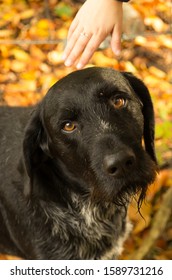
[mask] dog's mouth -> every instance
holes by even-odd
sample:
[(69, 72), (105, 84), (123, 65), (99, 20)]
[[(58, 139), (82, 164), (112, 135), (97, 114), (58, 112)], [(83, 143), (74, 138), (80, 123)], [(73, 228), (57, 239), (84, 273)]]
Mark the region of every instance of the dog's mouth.
[(112, 202), (119, 204), (124, 204), (125, 201), (129, 199), (130, 196), (136, 193), (140, 190), (142, 189), (142, 186), (141, 188), (137, 182), (131, 184), (131, 182), (127, 181), (124, 179), (113, 179), (113, 183), (112, 180), (101, 180), (99, 177), (99, 181), (98, 179), (97, 184), (94, 185), (91, 196), (93, 200), (99, 201)]
[(94, 169), (94, 173), (96, 178), (96, 182), (92, 190), (92, 199), (97, 201), (101, 201), (112, 202), (118, 205), (126, 205), (129, 201), (132, 196), (139, 194), (139, 205), (145, 197), (148, 186), (153, 183), (156, 177), (157, 173), (157, 168), (156, 164), (152, 161), (146, 157), (140, 164), (140, 166), (135, 166), (135, 168), (130, 170), (130, 172), (124, 172), (120, 174), (116, 173), (116, 170), (112, 170), (116, 176), (107, 174), (106, 172), (102, 172), (102, 170), (98, 171)]

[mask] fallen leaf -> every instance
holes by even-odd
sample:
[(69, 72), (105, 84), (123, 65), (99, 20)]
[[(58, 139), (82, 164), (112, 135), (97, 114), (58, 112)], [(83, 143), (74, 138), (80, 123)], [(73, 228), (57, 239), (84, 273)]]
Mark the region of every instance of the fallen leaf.
[(151, 17), (146, 17), (144, 20), (145, 25), (150, 26), (157, 32), (162, 33), (162, 32), (166, 32), (168, 28), (168, 25), (163, 22), (159, 17), (155, 16), (149, 16)]
[(9, 53), (9, 55), (15, 56), (14, 57), (14, 58), (20, 61), (27, 62), (30, 60), (30, 55), (28, 53), (21, 49), (17, 48), (13, 48)]
[(74, 11), (71, 6), (68, 5), (64, 3), (60, 3), (55, 7), (54, 11), (56, 15), (57, 16), (61, 18), (63, 20), (67, 20), (71, 18), (73, 14)]
[(46, 55), (41, 48), (35, 45), (31, 45), (30, 48), (30, 57), (31, 57), (38, 60), (42, 61), (46, 59)]
[(26, 10), (21, 12), (20, 15), (20, 17), (23, 21), (23, 19), (27, 19), (33, 17), (34, 16), (36, 11), (33, 9), (28, 9)]
[(56, 51), (52, 51), (48, 53), (48, 61), (53, 65), (57, 65), (62, 63), (63, 62), (62, 57), (62, 53), (60, 53)]
[(0, 33), (0, 38), (4, 38), (3, 39), (7, 38), (12, 37), (13, 33), (13, 31), (11, 30), (5, 30), (7, 29), (3, 30), (1, 28)]
[(110, 66), (115, 68), (116, 69), (117, 69), (119, 68), (119, 64), (117, 60), (113, 58), (110, 58), (104, 55), (102, 52), (98, 51), (94, 53), (92, 60), (93, 63), (100, 66), (102, 65), (105, 66)]
[(148, 68), (149, 72), (155, 76), (162, 79), (166, 78), (166, 73), (163, 71), (159, 69), (154, 66), (152, 66)]
[(14, 71), (18, 73), (22, 72), (26, 70), (26, 64), (24, 62), (16, 60), (12, 60), (11, 63), (10, 67), (12, 71)]

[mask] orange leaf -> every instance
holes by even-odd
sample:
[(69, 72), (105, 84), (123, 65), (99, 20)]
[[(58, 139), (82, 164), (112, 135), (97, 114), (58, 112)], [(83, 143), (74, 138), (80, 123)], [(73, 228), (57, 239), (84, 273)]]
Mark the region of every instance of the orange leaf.
[(37, 46), (33, 45), (31, 45), (30, 48), (30, 56), (37, 59), (37, 60), (41, 60), (41, 61), (45, 59), (46, 57), (45, 53)]

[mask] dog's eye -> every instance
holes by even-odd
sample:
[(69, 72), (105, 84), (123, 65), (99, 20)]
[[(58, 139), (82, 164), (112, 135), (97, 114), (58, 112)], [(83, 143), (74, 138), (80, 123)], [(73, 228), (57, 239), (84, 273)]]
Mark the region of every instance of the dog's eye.
[(121, 97), (116, 97), (111, 100), (112, 104), (115, 108), (115, 109), (119, 109), (123, 108), (126, 104), (126, 99), (125, 99)]
[(64, 125), (62, 129), (64, 132), (69, 132), (69, 133), (74, 131), (76, 128), (76, 124), (75, 123), (71, 121), (67, 121)]

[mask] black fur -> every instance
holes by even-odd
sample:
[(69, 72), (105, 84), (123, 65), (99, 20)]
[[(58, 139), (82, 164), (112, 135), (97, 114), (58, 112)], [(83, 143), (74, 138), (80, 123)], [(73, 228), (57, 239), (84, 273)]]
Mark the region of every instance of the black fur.
[[(128, 204), (135, 193), (140, 192), (139, 206), (145, 195), (148, 185), (154, 181), (156, 174), (157, 166), (154, 148), (154, 118), (153, 107), (149, 93), (146, 87), (139, 79), (128, 73), (121, 73), (111, 69), (97, 67), (74, 72), (62, 79), (53, 86), (40, 104), (33, 108), (18, 108), (0, 107), (0, 114), (0, 245), (0, 252), (17, 255), (27, 259), (94, 259), (117, 258), (121, 251), (123, 242), (127, 236), (129, 224), (126, 217)], [(64, 127), (68, 121), (73, 122), (75, 129), (71, 132), (65, 132)], [(115, 106), (118, 102), (122, 102), (122, 106)]]

